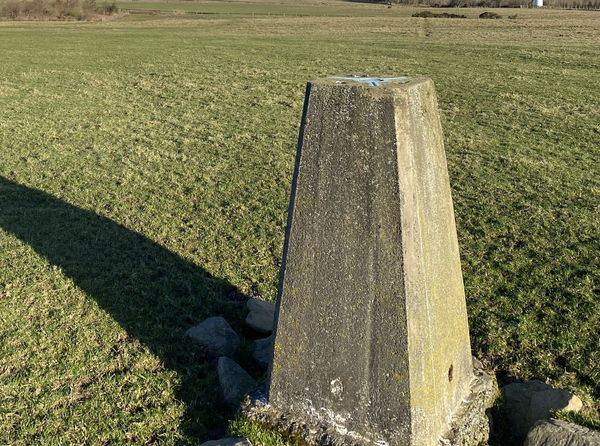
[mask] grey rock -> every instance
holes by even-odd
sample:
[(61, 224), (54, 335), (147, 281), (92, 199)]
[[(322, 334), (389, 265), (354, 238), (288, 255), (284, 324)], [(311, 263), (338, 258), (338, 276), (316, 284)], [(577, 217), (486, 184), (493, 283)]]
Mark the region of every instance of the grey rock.
[(223, 317), (209, 317), (201, 323), (187, 330), (185, 334), (205, 346), (210, 355), (217, 356), (231, 356), (239, 346), (240, 341), (238, 336)]
[(232, 406), (238, 405), (246, 394), (250, 392), (257, 386), (257, 382), (241, 367), (234, 361), (227, 357), (223, 356), (218, 359), (218, 364), (217, 368), (219, 381), (226, 402)]
[(254, 359), (262, 366), (266, 368), (268, 367), (270, 363), (272, 358), (273, 342), (273, 336), (265, 338), (256, 340), (253, 344), (253, 349), (252, 354)]
[(273, 303), (254, 298), (250, 298), (247, 303), (247, 307), (250, 311), (245, 321), (248, 326), (257, 331), (263, 333), (269, 333), (273, 330), (274, 320), (275, 306)]
[(551, 419), (549, 420), (542, 420), (537, 422), (528, 433), (524, 446), (600, 446), (600, 433), (575, 424), (560, 420)]
[(252, 443), (244, 437), (227, 437), (229, 438), (224, 438), (217, 440), (213, 440), (202, 443), (200, 446), (252, 446)]
[(515, 435), (520, 438), (524, 438), (536, 421), (549, 418), (551, 410), (562, 410), (579, 412), (583, 405), (580, 399), (567, 390), (563, 389), (556, 389), (538, 380), (534, 380), (526, 382), (509, 384), (501, 389), (503, 395), (506, 420), (510, 425)]

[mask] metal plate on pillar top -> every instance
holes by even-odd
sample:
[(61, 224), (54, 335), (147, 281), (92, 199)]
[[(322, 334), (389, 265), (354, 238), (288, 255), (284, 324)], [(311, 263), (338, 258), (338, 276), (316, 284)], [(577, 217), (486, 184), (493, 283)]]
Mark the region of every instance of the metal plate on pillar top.
[(412, 79), (408, 76), (388, 77), (359, 76), (357, 75), (341, 75), (339, 76), (333, 76), (330, 78), (339, 80), (335, 83), (345, 83), (345, 81), (349, 81), (362, 83), (373, 87), (377, 87), (389, 82), (404, 83), (408, 82)]

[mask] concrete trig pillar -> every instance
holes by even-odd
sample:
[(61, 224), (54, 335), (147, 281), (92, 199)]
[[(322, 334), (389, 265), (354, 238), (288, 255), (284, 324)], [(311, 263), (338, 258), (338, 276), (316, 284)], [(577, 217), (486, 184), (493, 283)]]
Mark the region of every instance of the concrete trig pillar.
[(474, 373), (452, 200), (434, 86), (428, 78), (335, 76), (314, 81), (308, 85), (294, 177), (277, 308), (274, 354), (268, 384), (267, 406), (257, 402), (252, 411), (254, 418), (317, 444), (360, 444), (424, 446), (443, 444), (477, 445), (489, 436), (485, 411), (494, 395), (494, 382), (483, 372)]

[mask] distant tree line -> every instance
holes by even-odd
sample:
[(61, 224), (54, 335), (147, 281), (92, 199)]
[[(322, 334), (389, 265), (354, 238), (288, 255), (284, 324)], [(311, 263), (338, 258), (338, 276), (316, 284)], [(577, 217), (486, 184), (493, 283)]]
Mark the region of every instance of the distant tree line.
[(118, 9), (114, 1), (110, 4), (100, 6), (96, 4), (95, 0), (7, 0), (0, 4), (0, 17), (15, 20), (90, 20), (112, 15), (117, 13)]
[[(390, 0), (394, 4), (403, 4), (417, 6), (446, 7), (487, 7), (491, 8), (514, 7), (528, 7), (532, 5), (532, 0)], [(593, 9), (600, 9), (600, 0), (544, 0), (544, 6), (555, 8), (560, 8)]]

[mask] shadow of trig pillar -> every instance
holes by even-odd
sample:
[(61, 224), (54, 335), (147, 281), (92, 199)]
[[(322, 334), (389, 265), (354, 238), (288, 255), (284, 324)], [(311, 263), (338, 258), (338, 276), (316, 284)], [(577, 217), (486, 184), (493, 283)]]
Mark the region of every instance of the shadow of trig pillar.
[(444, 444), (475, 445), (487, 439), (488, 429), (485, 411), (494, 392), (492, 378), (473, 369), (458, 245), (442, 132), (433, 82), (426, 78), (378, 78), (339, 76), (316, 80), (308, 85), (295, 170), (277, 308), (274, 354), (268, 384), (268, 402), (261, 419), (317, 444), (433, 445)]

